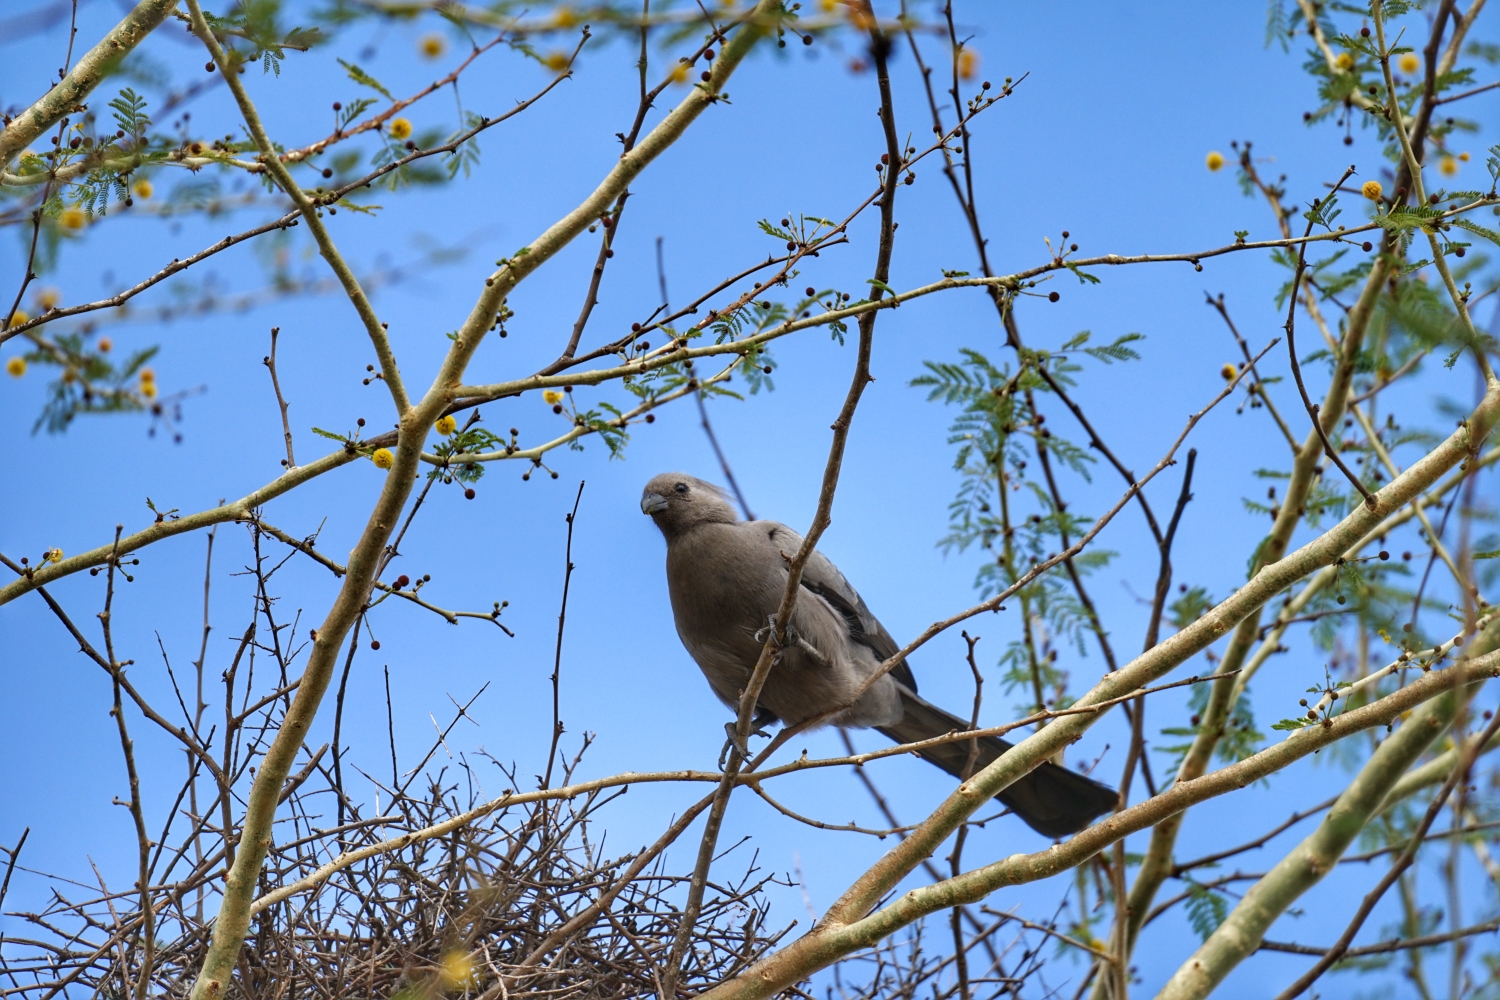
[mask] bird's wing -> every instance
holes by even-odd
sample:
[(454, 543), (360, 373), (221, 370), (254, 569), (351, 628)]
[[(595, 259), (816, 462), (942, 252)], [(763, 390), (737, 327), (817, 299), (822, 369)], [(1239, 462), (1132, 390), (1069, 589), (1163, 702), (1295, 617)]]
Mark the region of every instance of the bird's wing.
[[(868, 648), (883, 661), (896, 654), (900, 648), (885, 628), (869, 609), (858, 593), (834, 564), (822, 552), (815, 549), (803, 569), (800, 586), (825, 600), (848, 624), (851, 639)], [(775, 523), (770, 536), (789, 560), (798, 550), (804, 541), (800, 534), (785, 525)], [(913, 692), (917, 691), (917, 684), (908, 664), (903, 660), (889, 672), (892, 677)]]

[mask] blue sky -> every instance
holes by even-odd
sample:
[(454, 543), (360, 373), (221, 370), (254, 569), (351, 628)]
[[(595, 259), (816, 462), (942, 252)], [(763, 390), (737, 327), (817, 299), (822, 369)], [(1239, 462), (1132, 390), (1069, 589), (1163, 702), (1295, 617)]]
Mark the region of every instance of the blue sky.
[[(398, 572), (433, 575), (427, 594), (439, 605), (481, 610), (502, 599), (515, 639), (471, 620), (454, 627), (416, 609), (386, 605), (372, 620), (382, 649), (357, 656), (345, 719), (354, 761), (385, 759), (384, 666), (390, 669), (398, 749), (414, 763), (459, 701), (490, 685), (447, 744), (456, 752), (483, 749), (531, 774), (543, 768), (566, 514), (583, 479), (561, 680), (567, 747), (594, 733), (583, 774), (711, 765), (727, 718), (675, 636), (664, 586), (662, 539), (636, 506), (642, 483), (669, 468), (721, 479), (693, 409), (678, 405), (637, 429), (623, 461), (610, 461), (598, 443), (548, 456), (560, 478), (520, 481), (520, 466), (492, 466), (472, 503), (441, 489), (410, 531)], [(1270, 213), (1203, 157), (1245, 139), (1302, 202), (1354, 163), (1364, 178), (1381, 176), (1376, 140), (1301, 123), (1315, 99), (1300, 52), (1265, 46), (1265, 4), (961, 4), (986, 79), (1027, 78), (974, 127), (978, 198), (998, 270), (1035, 265), (1065, 229), (1085, 254), (1191, 251), (1276, 235)], [(274, 479), (284, 452), (274, 397), (261, 360), (278, 325), (280, 375), (301, 460), (327, 450), (310, 429), (390, 424), (389, 399), (360, 383), (373, 356), (348, 302), (328, 296), (285, 299), (245, 311), (121, 323), (111, 334), (122, 347), (162, 345), (154, 364), (164, 393), (198, 389), (183, 402), (179, 444), (138, 416), (80, 418), (64, 436), (29, 433), (45, 391), (39, 375), (0, 381), (0, 550), (11, 556), (89, 549), (149, 521), (144, 500), (193, 512)], [(714, 108), (635, 185), (585, 343), (614, 337), (658, 303), (653, 243), (661, 236), (672, 301), (682, 302), (778, 248), (755, 224), (795, 212), (840, 217), (870, 190), (881, 144), (873, 76), (849, 71), (849, 39), (753, 55), (730, 84), (733, 104)], [(633, 50), (608, 42), (586, 48), (577, 74), (530, 111), (484, 134), (474, 175), (443, 188), (380, 194), (377, 218), (339, 213), (331, 231), (358, 268), (414, 262), (441, 248), (456, 255), (376, 294), (409, 385), (424, 387), (491, 265), (573, 206), (609, 167), (634, 110)], [(977, 291), (930, 297), (879, 317), (871, 385), (855, 421), (832, 526), (822, 544), (899, 641), (972, 602), (977, 556), (938, 550), (957, 480), (945, 432), (952, 414), (909, 385), (927, 360), (952, 360), (963, 346), (1009, 361), (990, 303)], [(1221, 388), (1219, 367), (1238, 353), (1203, 293), (1224, 293), (1247, 340), (1263, 347), (1284, 321), (1272, 300), (1283, 273), (1262, 253), (1104, 271), (1100, 285), (1053, 279), (1061, 301), (1025, 300), (1017, 314), (1028, 344), (1054, 347), (1085, 328), (1102, 341), (1139, 331), (1142, 361), (1082, 372), (1077, 396), (1117, 453), (1135, 470), (1153, 465), (1189, 416)], [(128, 814), (108, 802), (126, 791), (104, 677), (33, 596), (0, 609), (0, 844), (31, 827), (26, 866), (86, 880), (90, 858), (118, 883), (128, 881), (134, 849)], [(775, 392), (709, 403), (717, 432), (755, 512), (804, 530), (812, 516), (833, 418), (845, 392), (854, 353), (816, 330), (778, 343)], [(1265, 523), (1239, 503), (1264, 489), (1252, 470), (1285, 462), (1270, 423), (1223, 405), (1200, 426), (1195, 494), (1174, 551), (1178, 578), (1222, 597), (1238, 584)], [(444, 28), (435, 20), (351, 28), (339, 46), (287, 58), (280, 74), (244, 77), (273, 137), (290, 147), (327, 134), (333, 100), (359, 96), (333, 58), (348, 52), (399, 96), (449, 71), (461, 46), (430, 63), (415, 56), (418, 37)], [(141, 688), (171, 698), (157, 639), (180, 673), (199, 650), (205, 537), (194, 533), (150, 548), (116, 599), (117, 641)], [(264, 207), (226, 217), (113, 215), (65, 245), (58, 268), (42, 278), (71, 304), (95, 297), (262, 218)], [(531, 371), (556, 356), (576, 316), (598, 245), (583, 237), (511, 297), (510, 336), (481, 348), (467, 381), (493, 381)], [(802, 872), (811, 903), (821, 909), (883, 849), (879, 842), (792, 825), (749, 797), (733, 804), (723, 842), (751, 833), (763, 866)], [(891, 286), (904, 289), (974, 265), (973, 249), (940, 171), (929, 163), (901, 193)], [(265, 519), (299, 537), (321, 528), (324, 551), (348, 552), (384, 473), (358, 462), (268, 506)], [(1312, 760), (1270, 784), (1192, 813), (1178, 856), (1221, 844), (1224, 827), (1255, 831), (1326, 795), (1338, 775)], [(1156, 559), (1139, 513), (1127, 509), (1101, 542), (1119, 555), (1091, 587), (1121, 651), (1139, 646)], [(245, 530), (225, 524), (216, 542), (208, 661), (216, 678), (250, 614)], [(546, 82), (537, 64), (497, 50), (462, 78), (463, 105), (493, 116)], [(65, 24), (4, 46), (0, 106), (28, 104), (60, 62)], [(787, 781), (784, 801), (832, 822), (874, 822), (874, 810), (852, 776), (832, 771)], [(609, 814), (618, 848), (649, 841), (700, 789), (637, 787)], [(957, 710), (972, 696), (956, 630), (913, 658), (924, 694)], [(903, 818), (915, 819), (951, 789), (950, 778), (915, 760), (890, 760), (875, 773)], [(804, 270), (807, 285), (859, 289), (874, 260), (873, 219)], [(295, 560), (278, 575), (281, 615), (317, 624), (338, 586), (323, 569)], [(1254, 688), (1263, 723), (1323, 671), (1311, 650), (1269, 666)], [(183, 757), (133, 717), (151, 813), (161, 816)], [(1326, 938), (1313, 914), (1341, 915), (1366, 872), (1339, 872), (1307, 898), (1302, 926), (1279, 926), (1274, 937)], [(487, 425), (534, 442), (564, 429), (538, 398), (484, 406)], [(1170, 974), (1196, 941), (1177, 916), (1136, 959), (1148, 986)], [(166, 25), (143, 48), (180, 81), (196, 79), (204, 55), (178, 25)], [(908, 52), (894, 56), (899, 131), (925, 137), (930, 125)], [(263, 287), (263, 262), (248, 245), (217, 256), (205, 269), (229, 293)], [(1045, 846), (1018, 822), (999, 821), (968, 841), (974, 862)], [(1304, 963), (1263, 956), (1231, 978), (1224, 996), (1263, 996), (1262, 976), (1289, 981)], [(1117, 775), (1127, 734), (1111, 719), (1071, 752)], [(233, 131), (228, 96), (219, 88), (188, 106), (193, 137)], [(51, 588), (79, 622), (94, 623), (102, 582), (81, 575)], [(1047, 915), (1065, 888), (1059, 881), (997, 895), (990, 905)], [(1076, 510), (1098, 514), (1119, 494), (1118, 478), (1100, 468), (1091, 483), (1070, 484)], [(1435, 371), (1406, 396), (1413, 406), (1473, 393), (1466, 376)], [(973, 622), (987, 664), (1017, 632), (1014, 613)], [(121, 14), (118, 3), (95, 0), (79, 9), (79, 39), (92, 41)], [(418, 129), (455, 125), (454, 98), (445, 92), (408, 113)], [(1080, 692), (1104, 669), (1094, 648), (1061, 659)], [(25, 259), (17, 235), (0, 241), (0, 289), (12, 289)], [(323, 265), (300, 234), (287, 245), (293, 271), (321, 279)], [(18, 875), (7, 910), (39, 906), (47, 883)], [(988, 684), (985, 719), (1008, 720), (1020, 705)], [(1173, 469), (1149, 491), (1158, 509), (1169, 508), (1181, 479)], [(808, 922), (798, 892), (784, 892), (776, 916)], [(810, 755), (837, 753), (836, 733), (807, 736)], [(1164, 697), (1147, 726), (1181, 724)], [(186, 176), (165, 169), (153, 177), (161, 197)], [(170, 286), (138, 299), (142, 312), (173, 299)], [(621, 401), (618, 389), (577, 390), (581, 399)], [(1482, 121), (1496, 98), (1487, 94), (1471, 110)]]

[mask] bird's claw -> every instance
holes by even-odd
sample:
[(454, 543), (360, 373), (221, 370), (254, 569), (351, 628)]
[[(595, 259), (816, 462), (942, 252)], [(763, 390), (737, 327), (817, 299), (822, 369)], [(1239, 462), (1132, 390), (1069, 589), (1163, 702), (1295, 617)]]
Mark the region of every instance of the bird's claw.
[(778, 649), (792, 646), (798, 644), (798, 634), (793, 624), (788, 624), (779, 638), (777, 634), (778, 630), (777, 618), (775, 614), (768, 616), (767, 625), (754, 633), (753, 639), (757, 642), (764, 643), (768, 636)]
[(731, 746), (735, 749), (743, 760), (749, 760), (751, 756), (748, 745), (748, 736), (758, 736), (770, 739), (771, 735), (762, 727), (775, 718), (762, 708), (752, 720), (750, 731), (743, 741), (739, 737), (736, 720), (724, 723), (727, 739), (717, 762), (721, 771), (725, 768)]

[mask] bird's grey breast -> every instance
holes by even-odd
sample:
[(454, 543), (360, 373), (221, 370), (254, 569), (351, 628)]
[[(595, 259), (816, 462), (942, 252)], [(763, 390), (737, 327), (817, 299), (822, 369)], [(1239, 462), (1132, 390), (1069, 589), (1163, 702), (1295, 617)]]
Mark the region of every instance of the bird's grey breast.
[(742, 646), (752, 658), (760, 648), (752, 636), (774, 612), (786, 580), (786, 563), (767, 531), (756, 522), (700, 524), (670, 541), (667, 552), (669, 591), (678, 630), (690, 649), (701, 645)]

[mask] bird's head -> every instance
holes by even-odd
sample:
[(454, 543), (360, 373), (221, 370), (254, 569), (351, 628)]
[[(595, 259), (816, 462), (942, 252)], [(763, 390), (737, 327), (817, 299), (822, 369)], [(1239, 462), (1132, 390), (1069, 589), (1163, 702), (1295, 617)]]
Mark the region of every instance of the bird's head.
[(642, 512), (652, 517), (665, 536), (670, 537), (696, 524), (705, 523), (730, 523), (738, 520), (735, 511), (720, 487), (683, 473), (663, 473), (646, 483), (640, 502)]

